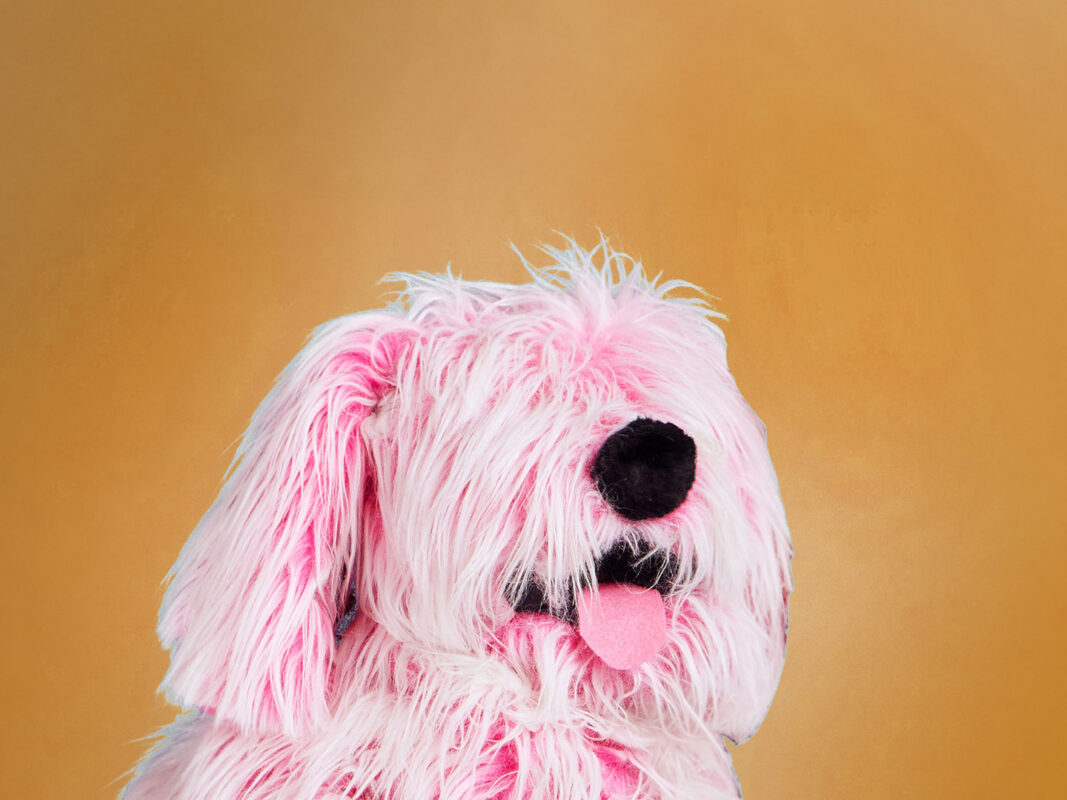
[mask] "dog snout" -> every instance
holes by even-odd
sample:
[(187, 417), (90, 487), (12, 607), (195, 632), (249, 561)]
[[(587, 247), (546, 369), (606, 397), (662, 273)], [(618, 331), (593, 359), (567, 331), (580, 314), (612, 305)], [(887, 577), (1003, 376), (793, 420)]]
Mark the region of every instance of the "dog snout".
[(696, 447), (693, 439), (674, 423), (639, 418), (610, 435), (601, 447), (594, 461), (592, 472), (598, 491), (618, 514), (632, 522), (665, 516), (682, 505), (695, 479)]

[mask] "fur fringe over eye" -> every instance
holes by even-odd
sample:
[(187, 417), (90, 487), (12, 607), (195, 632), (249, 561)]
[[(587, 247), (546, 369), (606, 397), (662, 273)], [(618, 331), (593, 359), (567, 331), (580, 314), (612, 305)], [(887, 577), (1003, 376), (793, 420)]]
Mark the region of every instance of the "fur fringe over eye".
[(475, 800), (739, 797), (724, 737), (740, 743), (756, 730), (769, 706), (783, 664), (791, 545), (762, 424), (744, 401), (727, 369), (724, 336), (696, 286), (647, 278), (640, 264), (602, 243), (587, 252), (570, 241), (523, 285), (465, 281), (452, 275), (394, 275), (405, 286), (389, 308), (342, 317), (317, 328), (256, 410), (220, 494), (193, 532), (170, 573), (158, 633), (172, 660), (162, 687), (187, 712), (165, 730), (123, 794), (125, 800), (316, 800), (320, 798)]

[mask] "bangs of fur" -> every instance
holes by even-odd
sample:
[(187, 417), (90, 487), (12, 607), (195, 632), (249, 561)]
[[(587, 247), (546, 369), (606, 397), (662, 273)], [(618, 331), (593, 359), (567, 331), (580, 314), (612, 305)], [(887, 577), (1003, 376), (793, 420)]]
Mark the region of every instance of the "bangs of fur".
[(488, 316), (506, 317), (522, 328), (541, 317), (555, 322), (568, 319), (576, 330), (595, 331), (639, 323), (643, 313), (685, 310), (705, 320), (707, 330), (725, 346), (725, 336), (713, 320), (726, 318), (709, 306), (706, 291), (684, 280), (661, 280), (661, 275), (648, 277), (641, 262), (611, 248), (606, 239), (587, 251), (568, 238), (569, 248), (543, 247), (539, 249), (554, 261), (546, 266), (534, 266), (516, 247), (512, 247), (531, 277), (531, 283), (518, 285), (487, 281), (467, 281), (447, 270), (443, 273), (392, 273), (383, 278), (383, 283), (403, 283), (390, 308), (421, 324), (450, 326), (484, 320)]

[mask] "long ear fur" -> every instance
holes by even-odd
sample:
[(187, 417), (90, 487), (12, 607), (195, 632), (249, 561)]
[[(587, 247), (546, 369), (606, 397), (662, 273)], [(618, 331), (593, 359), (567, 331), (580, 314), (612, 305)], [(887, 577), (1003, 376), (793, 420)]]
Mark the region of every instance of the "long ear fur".
[(285, 370), (252, 418), (220, 495), (197, 526), (167, 578), (171, 580), (160, 614), (159, 637), (171, 654), (171, 665), (162, 685), (174, 700), (208, 710), (247, 729), (282, 730), (294, 734), (325, 714), (334, 649), (333, 627), (345, 581), (355, 563), (358, 521), (367, 470), (358, 430), (388, 385), (400, 340), (397, 335), (399, 315), (384, 312), (343, 317), (321, 326)]
[(744, 653), (736, 666), (738, 684), (723, 698), (722, 719), (727, 722), (723, 731), (737, 744), (753, 735), (765, 716), (777, 687), (784, 663), (789, 595), (792, 590), (790, 563), (792, 552), (790, 536), (775, 474), (766, 446), (766, 428), (734, 388), (735, 396), (740, 406), (736, 425), (725, 442), (729, 467), (734, 476), (739, 499), (749, 531), (749, 552), (742, 610), (733, 621), (738, 627), (739, 640), (747, 643), (737, 654)]

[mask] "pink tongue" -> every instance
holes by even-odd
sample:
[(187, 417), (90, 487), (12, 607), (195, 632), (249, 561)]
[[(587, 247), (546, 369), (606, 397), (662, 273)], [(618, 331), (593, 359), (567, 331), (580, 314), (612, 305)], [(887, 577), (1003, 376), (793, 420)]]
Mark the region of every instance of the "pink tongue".
[(666, 640), (666, 614), (663, 599), (658, 591), (627, 584), (607, 584), (599, 587), (598, 595), (594, 596), (590, 589), (583, 590), (577, 597), (578, 631), (583, 640), (605, 663), (616, 669), (631, 669), (650, 659), (661, 649)]

